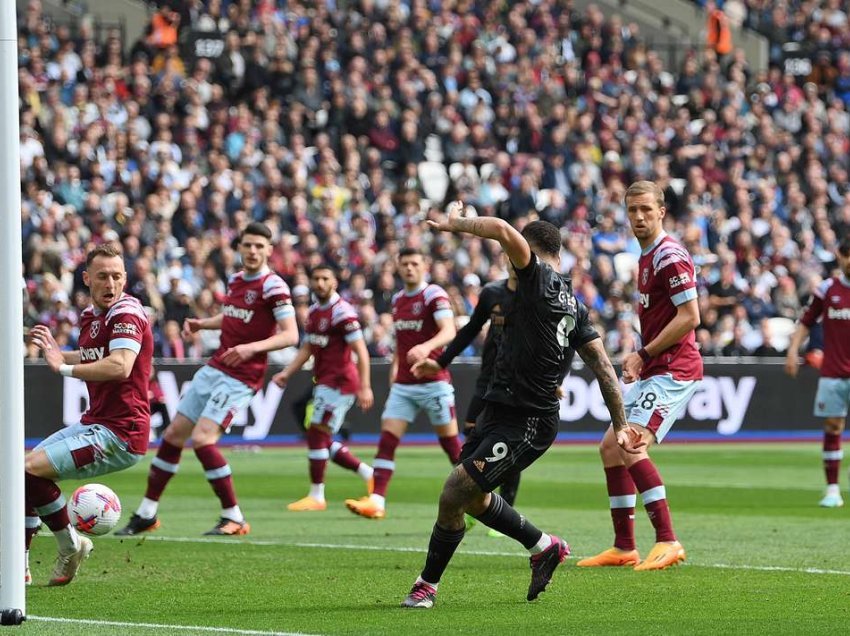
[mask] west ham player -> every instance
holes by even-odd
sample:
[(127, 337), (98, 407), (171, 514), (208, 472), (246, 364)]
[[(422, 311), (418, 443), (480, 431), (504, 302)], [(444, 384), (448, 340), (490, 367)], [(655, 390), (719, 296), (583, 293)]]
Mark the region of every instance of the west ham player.
[(424, 257), (416, 249), (406, 248), (399, 253), (399, 269), (405, 288), (394, 296), (392, 306), (396, 343), (390, 377), (392, 383), (382, 416), (381, 434), (374, 464), (374, 489), (371, 495), (358, 499), (349, 499), (344, 503), (353, 513), (369, 518), (380, 519), (385, 517), (385, 500), (388, 484), (395, 469), (394, 455), (401, 438), (420, 410), (425, 410), (444, 450), (453, 464), (458, 461), (461, 449), (454, 409), (454, 392), (448, 371), (443, 371), (433, 378), (418, 380), (410, 370), (414, 364), (426, 358), (436, 359), (442, 352), (444, 346), (455, 336), (454, 315), (446, 292), (439, 286), (425, 283), (426, 267)]
[(221, 344), (209, 362), (195, 374), (190, 387), (178, 404), (176, 416), (163, 433), (156, 457), (152, 460), (145, 497), (126, 527), (115, 534), (132, 535), (159, 528), (157, 513), (159, 500), (168, 482), (177, 472), (184, 444), (191, 437), (195, 454), (205, 470), (205, 476), (221, 502), (222, 510), (218, 524), (205, 535), (245, 535), (251, 530), (238, 505), (229, 465), (216, 445), (222, 433), (226, 432), (235, 413), (247, 406), (255, 393), (262, 385), (267, 363), (267, 353), (297, 343), (298, 335), (288, 286), (279, 276), (268, 269), (267, 262), (272, 250), (271, 231), (262, 223), (254, 222), (245, 227), (238, 246), (244, 270), (231, 276), (221, 314), (207, 319), (187, 319), (183, 325), (186, 338), (201, 329), (221, 329)]
[(570, 281), (558, 274), (561, 244), (559, 229), (546, 221), (534, 221), (525, 226), (521, 234), (503, 220), (491, 217), (468, 219), (461, 216), (462, 203), (450, 204), (445, 222), (431, 225), (440, 230), (469, 233), (498, 240), (516, 270), (517, 287), (513, 310), (497, 355), (492, 379), (485, 397), (485, 408), (463, 450), (462, 461), (448, 477), (440, 497), (438, 517), (430, 538), (425, 566), (401, 606), (412, 608), (433, 608), (440, 579), (464, 534), (464, 513), (470, 514), (486, 525), (520, 542), (530, 552), (531, 580), (526, 598), (533, 601), (546, 588), (557, 566), (568, 556), (570, 547), (559, 537), (544, 533), (493, 492), (508, 473), (526, 468), (547, 450), (557, 435), (559, 424), (557, 389), (563, 376), (565, 360), (575, 348), (600, 379), (600, 386), (621, 444), (631, 452), (640, 435), (626, 425), (617, 377), (595, 330), (590, 325), (586, 308), (574, 298)]
[[(637, 570), (663, 569), (684, 560), (685, 552), (674, 532), (663, 481), (648, 453), (652, 443), (661, 442), (696, 390), (703, 373), (702, 359), (695, 343), (695, 329), (699, 322), (694, 266), (688, 251), (663, 231), (663, 221), (666, 211), (663, 192), (654, 182), (637, 181), (626, 190), (625, 202), (631, 227), (642, 249), (638, 269), (639, 315), (643, 348), (626, 356), (623, 362), (623, 378), (626, 383), (637, 382), (626, 397), (626, 414), (629, 424), (641, 433), (641, 453), (626, 453), (618, 446), (614, 430), (609, 427), (599, 448), (605, 472), (615, 536), (614, 547), (579, 562), (578, 566), (633, 566)], [(637, 491), (641, 494), (644, 506), (656, 533), (656, 542), (645, 561), (641, 562), (634, 538), (634, 517)]]
[[(458, 332), (456, 336), (436, 361), (429, 359), (419, 362), (413, 370), (417, 378), (431, 377), (449, 364), (475, 339), (489, 319), (489, 325), (482, 352), (480, 373), (476, 381), (474, 393), (467, 408), (464, 433), (468, 438), (485, 406), (484, 397), (492, 377), (497, 351), (502, 341), (507, 319), (511, 312), (517, 284), (516, 275), (513, 267), (508, 265), (509, 278), (489, 283), (483, 288), (477, 304), (469, 321)], [(514, 505), (520, 479), (520, 471), (515, 471), (505, 476), (499, 489), (499, 494), (510, 506)], [(492, 538), (505, 536), (492, 528), (488, 533)]]
[(800, 346), (818, 321), (822, 321), (824, 337), (823, 358), (815, 401), (814, 416), (824, 418), (823, 459), (827, 485), (825, 495), (820, 502), (821, 507), (840, 507), (844, 505), (839, 486), (839, 474), (843, 451), (841, 447), (841, 439), (850, 402), (850, 237), (846, 237), (839, 246), (837, 256), (840, 273), (823, 282), (815, 292), (790, 342), (786, 357), (785, 370), (789, 376), (796, 377), (798, 369), (798, 357)]
[[(355, 309), (337, 293), (337, 280), (333, 267), (321, 264), (311, 271), (311, 289), (317, 300), (310, 308), (306, 328), (306, 336), (299, 352), (287, 368), (273, 376), (273, 381), (284, 388), (289, 380), (312, 356), (314, 360), (313, 372), (315, 387), (313, 391), (313, 410), (307, 434), (309, 469), (311, 483), (309, 495), (287, 505), (289, 511), (322, 511), (327, 507), (324, 491), (324, 477), (328, 459), (356, 473), (370, 485), (374, 469), (358, 459), (342, 444), (332, 439), (344, 422), (345, 416), (356, 400), (362, 410), (367, 411), (373, 403), (370, 375), (370, 359)], [(352, 353), (357, 355), (357, 364), (352, 358)]]
[(88, 254), (83, 280), (90, 289), (92, 305), (82, 312), (80, 321), (79, 352), (62, 352), (48, 328), (39, 324), (31, 330), (32, 340), (44, 353), (45, 360), (53, 371), (86, 381), (90, 404), (80, 423), (63, 429), (44, 440), (25, 457), (27, 584), (31, 582), (28, 560), (29, 546), (39, 526), (39, 517), (54, 534), (58, 542), (59, 552), (49, 585), (64, 585), (70, 582), (93, 547), (90, 539), (78, 535), (70, 523), (65, 501), (56, 482), (63, 479), (87, 479), (131, 467), (141, 460), (148, 447), (150, 424), (148, 389), (153, 353), (153, 338), (148, 318), (139, 301), (123, 292), (126, 282), (126, 273), (121, 253), (109, 244), (102, 244)]

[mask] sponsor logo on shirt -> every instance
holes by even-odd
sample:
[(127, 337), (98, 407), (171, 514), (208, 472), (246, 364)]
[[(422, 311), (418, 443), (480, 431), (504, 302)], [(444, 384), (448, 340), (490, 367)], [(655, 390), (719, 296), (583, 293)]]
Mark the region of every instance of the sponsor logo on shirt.
[(103, 359), (104, 355), (104, 347), (80, 347), (80, 352), (81, 362), (95, 361)]
[(137, 336), (137, 329), (135, 324), (129, 323), (116, 323), (113, 327), (113, 335), (124, 335)]
[(252, 310), (236, 307), (232, 305), (224, 305), (222, 309), (222, 314), (227, 317), (240, 320), (247, 324), (251, 321), (255, 312)]
[(827, 311), (827, 316), (829, 319), (846, 320), (850, 320), (850, 308), (837, 309), (830, 306)]
[(423, 320), (396, 320), (394, 324), (396, 331), (404, 330), (417, 331), (421, 331), (423, 326), (424, 322)]
[(312, 334), (308, 334), (307, 339), (309, 344), (322, 348), (326, 347), (328, 344), (330, 339), (328, 335)]
[(669, 278), (669, 287), (675, 287), (680, 286), (689, 283), (691, 279), (689, 273), (685, 272)]

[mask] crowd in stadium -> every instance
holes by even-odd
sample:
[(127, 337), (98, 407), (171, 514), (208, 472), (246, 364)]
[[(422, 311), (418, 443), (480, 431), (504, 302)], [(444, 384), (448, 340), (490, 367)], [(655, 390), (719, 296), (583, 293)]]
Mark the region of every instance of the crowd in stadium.
[[(537, 217), (562, 227), (562, 263), (615, 359), (638, 348), (635, 315), (637, 242), (629, 235), (623, 200), (624, 188), (637, 179), (653, 179), (666, 190), (668, 230), (686, 244), (698, 268), (702, 323), (697, 335), (704, 355), (779, 355), (784, 343), (771, 332), (777, 316), (795, 320), (812, 291), (833, 265), (836, 242), (850, 232), (850, 186), (847, 160), (850, 119), (850, 31), (844, 2), (733, 2), (742, 21), (778, 42), (796, 39), (814, 47), (812, 75), (799, 81), (774, 63), (768, 71), (755, 72), (739, 49), (721, 57), (708, 47), (696, 46), (675, 69), (645, 43), (639, 28), (593, 6), (578, 12), (570, 0), (495, 2), (400, 0), (337, 3), (191, 1), (159, 8), (145, 37), (126, 53), (116, 30), (97, 39), (90, 20), (73, 30), (45, 19), (39, 0), (31, 0), (19, 19), (25, 325), (49, 324), (63, 346), (74, 347), (79, 313), (89, 302), (81, 275), (88, 245), (118, 240), (129, 271), (128, 289), (156, 315), (156, 355), (184, 359), (210, 354), (217, 341), (181, 339), (183, 318), (216, 314), (229, 275), (239, 268), (232, 241), (251, 219), (268, 223), (277, 241), (271, 266), (289, 282), (302, 325), (309, 299), (306, 271), (326, 260), (339, 268), (342, 294), (358, 307), (372, 356), (392, 355), (390, 299), (399, 286), (394, 257), (402, 246), (422, 248), (432, 259), (431, 281), (446, 287), (459, 322), (471, 313), (484, 283), (504, 277), (506, 261), (494, 242), (456, 240), (430, 232), (424, 220), (441, 216), (446, 203), (458, 197), (482, 215), (498, 215), (520, 226)], [(178, 43), (191, 30), (222, 34), (223, 50), (217, 59), (194, 58)]]

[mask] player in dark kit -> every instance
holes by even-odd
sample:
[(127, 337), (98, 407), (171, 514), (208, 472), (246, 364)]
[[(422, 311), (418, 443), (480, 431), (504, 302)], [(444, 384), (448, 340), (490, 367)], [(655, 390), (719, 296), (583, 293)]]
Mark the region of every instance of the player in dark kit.
[[(481, 293), (478, 302), (468, 323), (458, 331), (456, 337), (436, 360), (427, 359), (419, 363), (413, 371), (417, 378), (435, 374), (449, 365), (474, 339), (489, 320), (489, 327), (482, 351), (480, 372), (476, 382), (474, 393), (467, 408), (464, 433), (468, 438), (485, 406), (484, 398), (492, 376), (498, 348), (502, 342), (507, 318), (511, 311), (517, 284), (516, 275), (512, 267), (509, 267), (509, 278), (486, 284)], [(499, 489), (500, 496), (510, 505), (514, 505), (520, 480), (520, 471), (513, 471), (505, 477)], [(497, 537), (505, 536), (495, 530), (491, 529), (488, 536)]]
[(824, 353), (815, 401), (814, 416), (824, 418), (823, 461), (827, 484), (825, 493), (819, 505), (823, 507), (836, 508), (844, 505), (839, 486), (839, 474), (843, 451), (841, 447), (841, 439), (850, 402), (850, 237), (846, 237), (840, 244), (837, 251), (839, 274), (824, 281), (815, 292), (791, 340), (787, 353), (785, 369), (792, 378), (797, 376), (799, 350), (802, 343), (819, 321), (823, 323), (824, 341)]
[(449, 205), (446, 221), (430, 224), (438, 230), (467, 233), (498, 240), (517, 272), (517, 289), (513, 312), (497, 354), (492, 380), (484, 399), (486, 404), (474, 431), (463, 447), (461, 462), (448, 477), (440, 497), (438, 517), (431, 535), (425, 566), (401, 606), (412, 608), (433, 608), (440, 579), (463, 536), (465, 513), (521, 543), (531, 553), (530, 564), (532, 575), (526, 599), (533, 600), (546, 588), (557, 566), (568, 556), (570, 547), (560, 538), (541, 531), (493, 492), (508, 473), (528, 467), (547, 450), (557, 436), (559, 404), (557, 394), (569, 348), (575, 348), (600, 379), (600, 388), (611, 414), (620, 445), (631, 452), (640, 436), (626, 424), (618, 379), (597, 334), (588, 323), (587, 311), (573, 296), (570, 280), (557, 273), (560, 262), (560, 233), (554, 225), (540, 220), (528, 224), (521, 233), (499, 218), (464, 218), (460, 201)]

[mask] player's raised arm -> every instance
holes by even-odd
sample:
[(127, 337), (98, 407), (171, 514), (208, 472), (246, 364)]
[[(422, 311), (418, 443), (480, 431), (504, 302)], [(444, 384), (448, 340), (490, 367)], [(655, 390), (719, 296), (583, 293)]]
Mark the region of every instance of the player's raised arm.
[(99, 360), (84, 365), (80, 364), (80, 352), (62, 352), (48, 328), (42, 325), (36, 325), (32, 331), (32, 340), (43, 351), (46, 362), (53, 371), (71, 377), (75, 377), (82, 380), (98, 382), (122, 380), (127, 379), (131, 374), (138, 352), (127, 348), (115, 348), (106, 356)]
[(446, 219), (440, 222), (428, 221), (429, 225), (437, 230), (472, 234), (480, 237), (493, 239), (498, 241), (513, 264), (518, 269), (524, 269), (530, 263), (532, 252), (525, 238), (514, 228), (504, 220), (493, 217), (484, 217), (468, 218), (463, 216), (463, 204), (459, 201), (454, 201), (447, 206)]

